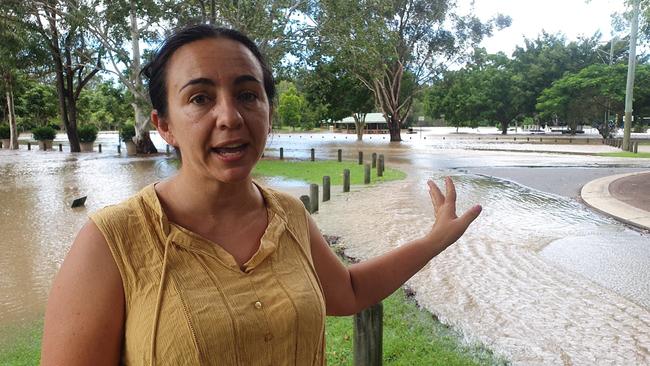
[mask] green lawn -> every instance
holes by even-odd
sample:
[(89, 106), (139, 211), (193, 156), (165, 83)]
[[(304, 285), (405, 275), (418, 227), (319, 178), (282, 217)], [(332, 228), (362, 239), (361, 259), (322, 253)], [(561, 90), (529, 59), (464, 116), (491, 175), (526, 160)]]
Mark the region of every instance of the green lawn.
[(603, 153), (598, 153), (597, 155), (601, 156), (610, 157), (615, 157), (634, 158), (650, 158), (650, 153), (648, 152), (642, 152), (636, 153), (624, 151), (619, 151), (621, 152)]
[[(460, 341), (461, 336), (435, 319), (428, 311), (420, 309), (414, 300), (406, 297), (404, 290), (400, 289), (384, 300), (383, 349), (383, 357), (384, 365), (452, 365), (507, 365), (507, 361), (496, 357), (488, 350), (483, 347), (465, 345)], [(328, 365), (353, 365), (352, 347), (353, 343), (353, 317), (328, 317), (326, 321), (326, 353)]]
[[(330, 175), (332, 185), (343, 185), (343, 169), (350, 169), (350, 179), (352, 185), (363, 185), (364, 170), (363, 166), (353, 162), (319, 161), (265, 160), (259, 161), (254, 171), (254, 175), (263, 176), (281, 176), (289, 179), (302, 180), (311, 183), (322, 184), (322, 176)], [(403, 172), (386, 166), (383, 177), (376, 177), (376, 169), (371, 169), (371, 183), (381, 182), (404, 179), (407, 175)]]
[(41, 336), (42, 338), (43, 324), (41, 320), (26, 328), (14, 329), (6, 334), (14, 334), (14, 338), (6, 344), (0, 344), (0, 365), (7, 366), (27, 366), (38, 365), (40, 362)]

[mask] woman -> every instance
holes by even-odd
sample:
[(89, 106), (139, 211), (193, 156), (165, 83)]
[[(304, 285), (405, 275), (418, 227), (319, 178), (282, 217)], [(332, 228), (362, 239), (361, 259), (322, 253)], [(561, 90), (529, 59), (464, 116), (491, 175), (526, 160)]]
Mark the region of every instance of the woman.
[(250, 173), (261, 156), (271, 127), (275, 91), (272, 75), (256, 46), (239, 32), (203, 25), (183, 29), (166, 40), (144, 72), (149, 78), (150, 95), (154, 109), (150, 117), (162, 137), (182, 154), (182, 166), (175, 177), (150, 185), (126, 202), (97, 211), (79, 233), (54, 282), (46, 311), (42, 356), (43, 365), (188, 364), (239, 365), (319, 365), (324, 363), (324, 315), (352, 315), (388, 296), (440, 252), (456, 241), (481, 211), (477, 205), (459, 218), (455, 213), (455, 189), (447, 177), (445, 197), (432, 181), (427, 183), (437, 219), (428, 235), (376, 258), (346, 268), (331, 251), (317, 227), (298, 200), (253, 183)]

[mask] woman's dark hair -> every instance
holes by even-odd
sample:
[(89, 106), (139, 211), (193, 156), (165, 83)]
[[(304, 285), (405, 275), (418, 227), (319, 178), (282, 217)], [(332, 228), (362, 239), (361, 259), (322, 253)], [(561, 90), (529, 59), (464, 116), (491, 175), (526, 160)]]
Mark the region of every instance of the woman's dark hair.
[(153, 107), (161, 117), (167, 116), (167, 96), (166, 73), (169, 60), (174, 53), (181, 47), (189, 43), (200, 40), (214, 38), (212, 39), (224, 38), (239, 42), (249, 49), (261, 65), (263, 76), (263, 83), (265, 91), (269, 104), (272, 104), (276, 93), (274, 79), (271, 71), (263, 56), (253, 41), (242, 33), (236, 30), (226, 28), (216, 27), (204, 24), (185, 27), (179, 30), (166, 39), (161, 46), (156, 52), (152, 60), (143, 67), (141, 73), (148, 78), (149, 82), (148, 88), (150, 97)]

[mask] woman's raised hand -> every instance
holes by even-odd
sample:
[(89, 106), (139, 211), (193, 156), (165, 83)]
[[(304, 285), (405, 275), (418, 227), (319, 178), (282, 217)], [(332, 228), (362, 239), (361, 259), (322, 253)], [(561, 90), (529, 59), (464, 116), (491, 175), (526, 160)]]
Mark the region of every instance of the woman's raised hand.
[(428, 180), (429, 192), (435, 213), (435, 222), (427, 238), (435, 242), (439, 242), (446, 247), (457, 241), (463, 234), (471, 223), (476, 219), (481, 212), (482, 208), (480, 205), (476, 205), (465, 212), (462, 216), (458, 217), (456, 213), (456, 192), (455, 187), (450, 177), (445, 177), (446, 194), (444, 195), (438, 187), (432, 180)]

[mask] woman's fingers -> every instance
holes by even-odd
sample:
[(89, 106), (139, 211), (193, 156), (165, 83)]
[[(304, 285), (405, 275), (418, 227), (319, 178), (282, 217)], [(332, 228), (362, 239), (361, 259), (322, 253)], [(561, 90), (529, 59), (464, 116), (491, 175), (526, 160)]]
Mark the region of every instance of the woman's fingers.
[(445, 176), (446, 195), (445, 200), (455, 205), (456, 199), (456, 193), (455, 186), (451, 178), (447, 176), (446, 178)]
[(437, 208), (441, 206), (445, 202), (445, 198), (440, 190), (437, 186), (432, 180), (428, 180), (427, 183), (429, 187), (429, 194), (432, 200), (432, 202), (434, 206), (434, 208)]
[(479, 215), (482, 211), (482, 206), (478, 205), (475, 205), (464, 213), (460, 218), (460, 220), (464, 223), (465, 227), (468, 227)]

